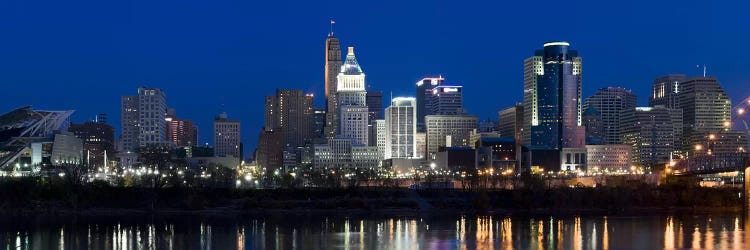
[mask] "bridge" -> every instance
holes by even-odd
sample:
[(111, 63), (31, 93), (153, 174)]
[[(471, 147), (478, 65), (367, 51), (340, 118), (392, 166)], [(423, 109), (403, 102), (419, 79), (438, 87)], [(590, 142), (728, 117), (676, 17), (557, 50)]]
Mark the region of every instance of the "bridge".
[(674, 175), (683, 176), (691, 176), (705, 174), (712, 174), (730, 172), (740, 172), (744, 173), (743, 194), (746, 210), (750, 210), (750, 177), (750, 153), (742, 152), (740, 153), (731, 153), (708, 155), (687, 158), (676, 163), (674, 167)]

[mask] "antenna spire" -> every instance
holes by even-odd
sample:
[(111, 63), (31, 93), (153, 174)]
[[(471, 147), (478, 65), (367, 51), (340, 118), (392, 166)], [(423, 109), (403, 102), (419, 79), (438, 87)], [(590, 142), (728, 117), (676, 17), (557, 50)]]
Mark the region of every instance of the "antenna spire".
[(707, 73), (707, 68), (705, 64), (703, 66), (703, 77), (706, 77)]
[(331, 36), (331, 38), (334, 34), (334, 28), (335, 20), (331, 19), (330, 22), (330, 29), (329, 36)]

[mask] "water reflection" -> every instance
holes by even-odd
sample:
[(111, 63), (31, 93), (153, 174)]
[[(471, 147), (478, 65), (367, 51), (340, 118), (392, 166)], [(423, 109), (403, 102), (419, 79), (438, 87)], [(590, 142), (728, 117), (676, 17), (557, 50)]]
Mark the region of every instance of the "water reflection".
[(671, 249), (694, 248), (744, 249), (748, 246), (750, 223), (740, 214), (706, 214), (702, 215), (639, 216), (537, 217), (478, 216), (432, 216), (409, 218), (304, 217), (234, 218), (185, 217), (163, 218), (140, 218), (136, 216), (99, 218), (0, 218), (0, 247), (7, 249), (512, 249)]

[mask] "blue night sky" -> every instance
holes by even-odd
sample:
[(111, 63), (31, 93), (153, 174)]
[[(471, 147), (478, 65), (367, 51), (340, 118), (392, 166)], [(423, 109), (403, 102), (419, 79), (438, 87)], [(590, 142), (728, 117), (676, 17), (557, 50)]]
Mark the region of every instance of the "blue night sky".
[(355, 1), (298, 1), (180, 0), (154, 1), (144, 0), (102, 1), (0, 0), (0, 113), (26, 104), (39, 109), (75, 109), (72, 122), (83, 122), (102, 112), (109, 114), (109, 120), (119, 131), (120, 95), (134, 95), (138, 86), (160, 87), (166, 91), (169, 106), (176, 108), (177, 116), (198, 122), (200, 143), (212, 142), (212, 118), (224, 109), (230, 117), (241, 120), (246, 155), (254, 150), (263, 121), (263, 96), (273, 93), (276, 88), (299, 88), (316, 94), (316, 103), (322, 106), (324, 85), (324, 42), (331, 18), (336, 19), (335, 33), (344, 46), (353, 45), (371, 90), (382, 90), (385, 97), (414, 95), (414, 82), (425, 76), (443, 74), (448, 83), (463, 85), (466, 110), (483, 118), (497, 119), (497, 110), (522, 100), (522, 61), (548, 40), (567, 40), (584, 59), (584, 97), (591, 95), (598, 87), (619, 86), (631, 89), (639, 96), (639, 104), (646, 106), (653, 78), (668, 73), (700, 74), (697, 64), (708, 64), (708, 74), (717, 77), (735, 102), (750, 95), (750, 52), (746, 49), (750, 34), (750, 3), (746, 1), (620, 1)]

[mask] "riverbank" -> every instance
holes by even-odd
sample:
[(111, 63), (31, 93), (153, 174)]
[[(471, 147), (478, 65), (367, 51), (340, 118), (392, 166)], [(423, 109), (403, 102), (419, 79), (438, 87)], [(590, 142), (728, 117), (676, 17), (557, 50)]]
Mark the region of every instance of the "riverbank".
[(567, 187), (544, 189), (493, 190), (431, 189), (417, 190), (402, 188), (291, 189), (242, 190), (238, 189), (139, 188), (114, 187), (98, 184), (79, 186), (49, 183), (34, 183), (13, 180), (0, 182), (0, 212), (6, 214), (94, 214), (149, 213), (248, 214), (355, 214), (411, 215), (425, 213), (483, 213), (512, 214), (523, 213), (532, 214), (621, 213), (632, 211), (740, 211), (743, 205), (740, 188), (708, 188), (678, 185), (653, 186), (643, 185), (624, 187), (571, 188)]

